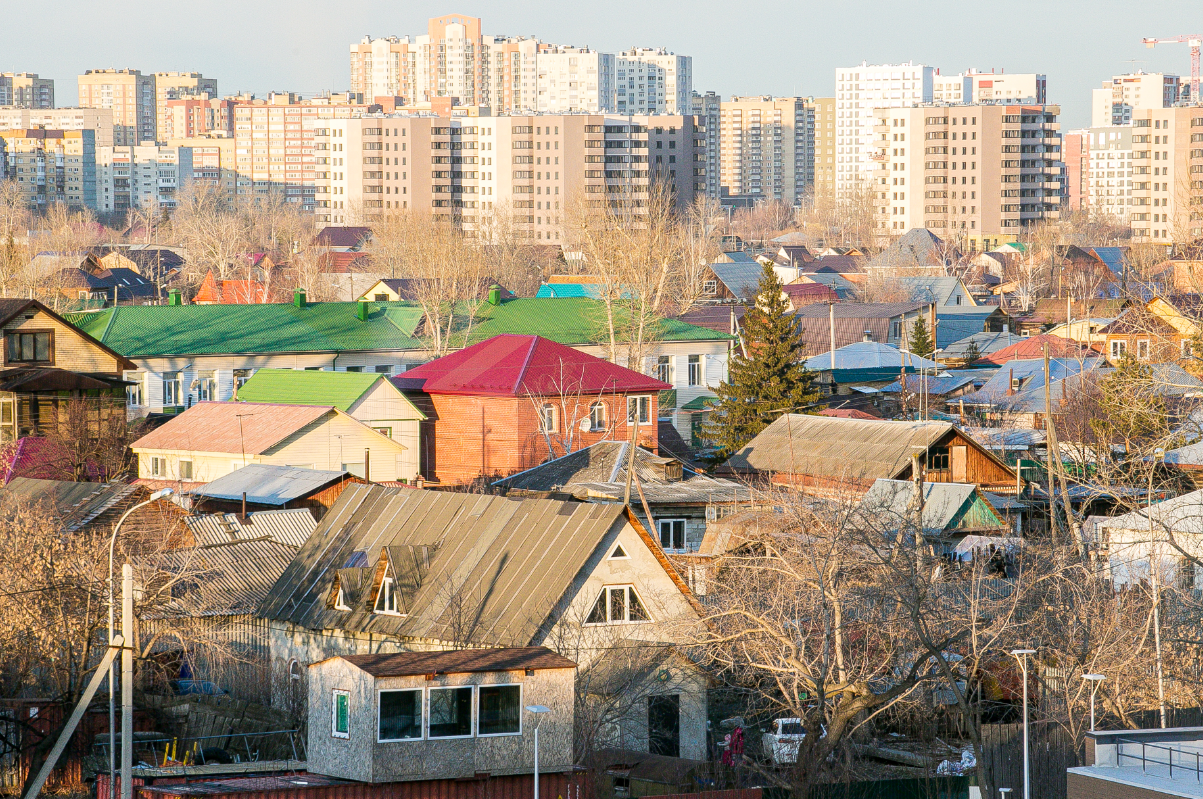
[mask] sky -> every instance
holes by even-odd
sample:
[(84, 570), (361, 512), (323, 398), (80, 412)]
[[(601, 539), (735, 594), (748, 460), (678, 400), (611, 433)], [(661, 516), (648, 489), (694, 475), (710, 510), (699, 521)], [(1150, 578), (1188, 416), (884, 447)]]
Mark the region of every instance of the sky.
[(1090, 90), (1112, 75), (1139, 69), (1190, 76), (1189, 47), (1179, 43), (1146, 49), (1141, 37), (1164, 37), (1203, 32), (1203, 3), (1198, 0), (1004, 0), (984, 3), (919, 0), (797, 1), (731, 0), (608, 0), (588, 3), (547, 0), (518, 0), (434, 2), (430, 0), (191, 0), (187, 2), (116, 5), (86, 0), (45, 0), (39, 3), (8, 3), (0, 27), (0, 71), (34, 72), (54, 79), (58, 106), (77, 102), (75, 76), (90, 68), (133, 68), (143, 71), (196, 71), (217, 79), (220, 93), (290, 91), (308, 94), (349, 88), (349, 46), (370, 33), (373, 37), (425, 33), (427, 18), (453, 12), (482, 18), (484, 33), (533, 36), (545, 41), (612, 52), (633, 46), (659, 46), (693, 57), (695, 91), (717, 93), (831, 96), (837, 66), (912, 61), (940, 68), (945, 75), (971, 68), (1047, 74), (1050, 102), (1061, 104), (1063, 129), (1089, 126)]

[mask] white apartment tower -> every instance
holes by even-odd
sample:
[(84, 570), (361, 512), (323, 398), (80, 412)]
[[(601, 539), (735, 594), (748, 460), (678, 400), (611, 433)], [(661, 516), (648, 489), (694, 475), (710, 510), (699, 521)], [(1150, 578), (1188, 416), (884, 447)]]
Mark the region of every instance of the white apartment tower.
[(1178, 101), (1182, 87), (1178, 76), (1158, 73), (1151, 74), (1139, 72), (1114, 77), (1092, 92), (1092, 127), (1106, 127), (1131, 124), (1134, 111), (1170, 108)]
[(559, 47), (552, 46), (538, 52), (536, 59), (537, 82), (536, 107), (540, 113), (596, 112), (611, 107), (611, 99), (614, 94), (615, 58), (613, 54), (600, 53), (587, 48)]
[(404, 97), (408, 101), (413, 101), (412, 68), (411, 60), (414, 54), (409, 37), (400, 37), (393, 36), (374, 39), (366, 35), (359, 43), (350, 45), (351, 82), (349, 91), (362, 94), (368, 102), (377, 97)]
[(933, 101), (935, 71), (933, 67), (911, 63), (892, 65), (870, 65), (863, 61), (859, 66), (836, 69), (836, 127), (837, 156), (835, 186), (837, 195), (845, 195), (867, 186), (877, 163), (871, 158), (874, 150), (873, 128), (875, 108), (903, 108)]
[(616, 94), (613, 109), (619, 113), (638, 114), (687, 114), (691, 112), (692, 100), (692, 57), (676, 55), (662, 48), (633, 48), (618, 54), (615, 60), (615, 78)]

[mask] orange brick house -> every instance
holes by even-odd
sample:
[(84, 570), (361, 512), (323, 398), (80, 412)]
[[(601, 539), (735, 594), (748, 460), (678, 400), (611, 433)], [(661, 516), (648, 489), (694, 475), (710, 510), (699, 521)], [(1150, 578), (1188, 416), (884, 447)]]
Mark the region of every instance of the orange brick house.
[(429, 418), (422, 424), (420, 472), (426, 480), (445, 485), (467, 484), (481, 478), (497, 479), (605, 440), (629, 440), (637, 427), (639, 444), (654, 451), (657, 447), (657, 393), (672, 387), (666, 383), (534, 335), (500, 335), (408, 371), (392, 380)]

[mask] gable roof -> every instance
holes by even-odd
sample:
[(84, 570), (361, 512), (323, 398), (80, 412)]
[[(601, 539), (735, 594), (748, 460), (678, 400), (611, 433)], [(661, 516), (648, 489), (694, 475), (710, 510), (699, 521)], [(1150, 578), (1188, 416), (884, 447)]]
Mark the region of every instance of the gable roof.
[(908, 292), (912, 301), (919, 302), (934, 302), (939, 305), (948, 305), (952, 295), (959, 289), (966, 300), (962, 306), (950, 306), (958, 308), (976, 304), (960, 279), (954, 276), (901, 276), (893, 279)]
[[(197, 572), (190, 585), (180, 586), (194, 599), (188, 604), (202, 609), (198, 615), (205, 616), (246, 615), (253, 613), (295, 555), (297, 547), (272, 539), (225, 541), (219, 547), (180, 549), (164, 553), (159, 567), (170, 570), (173, 564)], [(185, 614), (192, 615), (194, 610), (180, 608)]]
[(536, 298), (544, 299), (567, 298), (585, 298), (598, 299), (603, 295), (604, 289), (602, 285), (597, 283), (576, 283), (557, 281), (558, 282), (541, 284), (536, 294)]
[[(1002, 364), (989, 380), (976, 392), (957, 398), (957, 402), (963, 402), (967, 405), (991, 405), (1008, 401), (1013, 395), (1012, 380), (1018, 380), (1020, 384), (1018, 391), (1025, 392), (1036, 389), (1042, 389), (1044, 385), (1044, 366), (1042, 358), (1034, 359), (1014, 360)], [(1050, 358), (1049, 369), (1050, 380), (1057, 381), (1086, 370), (1095, 368), (1099, 363), (1097, 359), (1093, 359), (1084, 361), (1072, 358)]]
[(343, 660), (375, 677), (388, 677), (508, 671), (576, 668), (575, 662), (544, 647), (517, 647), (496, 649), (474, 649), (428, 652), (412, 652), (389, 654), (373, 654), (340, 656)]
[[(38, 300), (26, 299), (0, 298), (0, 327), (4, 326), (14, 318), (32, 308), (47, 315), (66, 326), (73, 326), (70, 320), (59, 315)], [(132, 370), (138, 368), (127, 357), (107, 345), (99, 338), (93, 336), (90, 332), (74, 326), (84, 340), (88, 343), (99, 348), (116, 359), (118, 370)], [(127, 307), (143, 307), (141, 306), (123, 306)]]
[(316, 241), (319, 245), (334, 247), (353, 247), (358, 246), (371, 238), (372, 232), (371, 227), (361, 226), (326, 226), (317, 234)]
[(860, 255), (826, 255), (813, 261), (806, 266), (803, 272), (814, 273), (832, 273), (836, 274), (859, 273), (864, 273), (863, 265), (866, 259)]
[(200, 402), (131, 444), (134, 450), (183, 450), (203, 452), (262, 454), (303, 428), (337, 411), (330, 406), (285, 405), (223, 402)]
[(335, 407), (345, 413), (367, 393), (383, 382), (413, 409), (413, 419), (424, 419), (425, 415), (400, 394), (384, 374), (369, 372), (346, 372), (315, 370), (297, 370), (264, 368), (256, 371), (236, 392), (236, 399), (241, 402), (315, 405)]
[[(928, 359), (877, 341), (860, 341), (835, 349), (834, 367), (835, 371), (846, 370), (881, 370), (892, 373), (898, 373), (905, 368), (909, 372), (920, 370), (943, 369), (941, 365)], [(828, 371), (832, 369), (832, 357), (829, 351), (808, 358), (804, 363), (805, 368), (812, 371)]]
[(749, 262), (712, 263), (707, 266), (718, 280), (736, 297), (743, 300), (749, 300), (757, 296), (758, 286), (764, 270), (760, 263), (753, 260)]
[[(978, 388), (985, 384), (994, 373), (993, 369), (969, 369), (967, 370), (956, 370), (941, 376), (923, 375), (910, 376), (906, 380), (906, 391), (916, 393), (923, 393), (935, 396), (942, 396), (971, 384)], [(902, 381), (895, 382), (879, 390), (884, 393), (897, 393), (903, 389)]]
[[(340, 629), (417, 639), (497, 646), (528, 646), (616, 528), (631, 519), (620, 505), (522, 499), (353, 484), (344, 491), (260, 606), (260, 616), (312, 629)], [(337, 569), (377, 565), (386, 548), (424, 547), (430, 558), (426, 573), (405, 599), (407, 616), (370, 613), (368, 596), (347, 612), (327, 606)], [(688, 599), (693, 595), (665, 559), (665, 570)], [(464, 627), (464, 605), (456, 606), (456, 596), (470, 604), (471, 626)], [(659, 549), (645, 531), (631, 521), (652, 552)]]
[(81, 529), (115, 508), (124, 509), (147, 493), (141, 486), (123, 483), (75, 482), (20, 477), (15, 477), (0, 490), (0, 496), (20, 497), (33, 502), (49, 502), (59, 515), (59, 522), (64, 530), (71, 532)]
[(435, 394), (489, 395), (496, 396), (552, 395), (642, 392), (668, 390), (670, 385), (588, 354), (537, 336), (500, 335), (414, 368), (393, 379), (398, 387)]
[(290, 501), (306, 497), (349, 478), (349, 473), (344, 471), (317, 470), (299, 467), (268, 464), (248, 464), (189, 492), (192, 496), (237, 501), (245, 495), (248, 502), (270, 505), (283, 505)]
[[(1008, 530), (1006, 523), (980, 494), (975, 484), (923, 482), (923, 500), (922, 526), (927, 533), (942, 536), (960, 530), (966, 532), (973, 530)], [(868, 519), (871, 525), (885, 530), (905, 519), (913, 524), (915, 483), (911, 481), (877, 479), (863, 498), (856, 512)], [(972, 518), (968, 511), (977, 504), (978, 518)]]
[(57, 283), (60, 288), (85, 288), (92, 291), (107, 291), (110, 298), (115, 287), (118, 298), (153, 297), (158, 293), (155, 283), (145, 278), (133, 269), (117, 267), (112, 269), (106, 268), (93, 272), (78, 268), (62, 269), (57, 276)]
[(938, 354), (944, 358), (962, 358), (966, 356), (971, 344), (976, 344), (979, 354), (984, 356), (998, 351), (1004, 348), (1020, 342), (1027, 338), (1016, 333), (1010, 332), (976, 332), (941, 348)]
[(924, 228), (912, 228), (883, 251), (869, 260), (866, 267), (898, 267), (944, 265), (955, 260), (959, 257), (957, 253), (950, 251), (946, 252), (944, 240)]
[(1159, 529), (1197, 535), (1203, 534), (1203, 490), (1197, 490), (1180, 496), (1155, 503), (1149, 508), (1141, 508), (1120, 516), (1110, 518), (1098, 523), (1097, 527), (1148, 532), (1151, 517), (1154, 525)]
[(1067, 338), (1050, 334), (1042, 334), (1025, 338), (1008, 346), (984, 355), (978, 362), (1000, 365), (1016, 360), (1043, 359), (1044, 345), (1048, 345), (1050, 358), (1068, 359), (1097, 357), (1098, 353), (1090, 347)]

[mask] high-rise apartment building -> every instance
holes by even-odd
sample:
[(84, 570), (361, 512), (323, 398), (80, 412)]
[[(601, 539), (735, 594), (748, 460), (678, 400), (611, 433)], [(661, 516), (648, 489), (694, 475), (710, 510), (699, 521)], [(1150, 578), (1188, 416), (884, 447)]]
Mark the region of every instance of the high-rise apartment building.
[(874, 113), (873, 189), (881, 238), (886, 239), (920, 226), (967, 249), (983, 248), (1017, 240), (1024, 228), (1042, 221), (1059, 218), (1065, 192), (1061, 180), (1061, 139), (1058, 122), (1059, 106), (980, 104), (877, 109)]
[(156, 99), (156, 137), (159, 142), (181, 134), (165, 129), (167, 103), (186, 99), (201, 100), (213, 100), (219, 97), (216, 79), (205, 78), (200, 73), (170, 72), (159, 72), (154, 74)]
[(815, 112), (814, 159), (814, 186), (816, 196), (826, 196), (831, 197), (835, 196), (836, 144), (836, 98), (817, 98), (813, 101)]
[(611, 100), (615, 91), (615, 56), (583, 48), (551, 46), (538, 51), (536, 58), (536, 79), (535, 110), (541, 113), (553, 113), (594, 112), (612, 107)]
[(233, 202), (237, 197), (237, 181), (236, 142), (234, 138), (214, 135), (204, 135), (192, 138), (170, 139), (166, 146), (189, 150), (191, 172), (182, 167), (180, 171), (180, 189), (191, 185), (197, 188), (208, 187), (218, 191), (226, 199)]
[(7, 106), (34, 109), (54, 109), (54, 83), (53, 79), (41, 78), (35, 73), (0, 73), (0, 107)]
[(157, 116), (160, 142), (180, 138), (190, 138), (211, 133), (230, 137), (234, 136), (233, 111), (235, 101), (230, 99), (215, 99), (189, 98), (185, 99), (166, 100), (158, 107)]
[(13, 180), (31, 208), (44, 209), (55, 203), (97, 210), (96, 185), (96, 150), (94, 134), (89, 130), (50, 130), (39, 128), (0, 130), (0, 177)]
[(836, 69), (836, 193), (841, 196), (869, 188), (876, 163), (871, 157), (877, 144), (873, 132), (875, 121), (874, 110), (882, 108), (904, 108), (933, 101), (934, 68), (912, 63), (892, 65), (871, 65), (864, 61), (860, 66)]
[(351, 82), (349, 91), (362, 94), (369, 102), (376, 97), (403, 97), (409, 102), (414, 102), (413, 71), (413, 59), (416, 53), (408, 37), (389, 36), (375, 39), (366, 35), (359, 43), (350, 45)]
[[(1140, 109), (1133, 111), (1131, 123), (1131, 147), (1130, 221), (1134, 240), (1166, 244), (1191, 242), (1203, 235), (1203, 106), (1178, 106), (1171, 108)], [(1096, 174), (1092, 160), (1092, 184)]]
[(142, 75), (138, 70), (124, 69), (87, 70), (78, 77), (79, 103), (81, 107), (108, 109), (114, 114), (114, 143), (119, 146), (139, 144), (144, 141), (155, 141), (157, 133), (156, 112), (156, 80), (154, 75)]
[(662, 48), (632, 48), (617, 54), (615, 61), (615, 96), (613, 108), (617, 113), (640, 114), (689, 114), (692, 101), (692, 57), (674, 54)]
[(792, 205), (800, 203), (814, 180), (815, 109), (812, 101), (797, 97), (785, 98), (759, 97), (733, 97), (721, 103), (719, 170), (720, 190), (723, 196), (748, 203), (764, 200), (782, 200)]
[(1178, 76), (1169, 74), (1136, 72), (1117, 76), (1103, 82), (1102, 88), (1092, 90), (1092, 127), (1109, 127), (1129, 124), (1133, 117), (1133, 112), (1139, 110), (1169, 108), (1178, 101), (1183, 87)]
[(97, 147), (97, 211), (120, 214), (133, 209), (169, 210), (176, 206), (179, 192), (185, 187), (192, 172), (192, 154), (190, 148), (148, 143), (144, 145)]
[(32, 109), (14, 108), (0, 108), (0, 129), (18, 129), (42, 127), (54, 130), (89, 130), (93, 132), (95, 147), (113, 145), (114, 128), (112, 111), (108, 109), (83, 108)]
[(1134, 209), (1132, 205), (1134, 174), (1133, 128), (1129, 125), (1092, 128), (1086, 131), (1080, 146), (1079, 160), (1085, 159), (1088, 163), (1083, 177), (1078, 182), (1086, 184), (1082, 196), (1082, 205), (1091, 209), (1098, 214), (1105, 215), (1122, 224), (1128, 224)]
[(442, 117), (430, 115), (370, 115), (324, 122), (316, 130), (318, 221), (339, 224), (359, 222), (399, 209), (426, 209), (455, 221), (466, 229), (486, 231), (489, 215), (507, 213), (520, 230), (536, 241), (562, 241), (563, 216), (574, 197), (639, 205), (646, 202), (651, 181), (668, 182), (679, 207), (684, 209), (705, 186), (703, 140), (692, 116), (669, 115), (636, 117), (574, 114), (491, 117)]
[(933, 102), (937, 104), (971, 104), (1014, 103), (1043, 104), (1047, 102), (1047, 79), (1045, 75), (1030, 73), (979, 72), (973, 68), (957, 75), (945, 76), (938, 73), (933, 77)]
[(693, 91), (691, 113), (696, 117), (699, 128), (699, 138), (705, 138), (706, 178), (705, 195), (713, 199), (720, 198), (719, 165), (722, 98), (714, 92), (707, 92), (703, 95)]
[(1091, 130), (1078, 130), (1063, 133), (1062, 155), (1065, 166), (1067, 207), (1074, 212), (1091, 206), (1090, 186), (1091, 168)]

